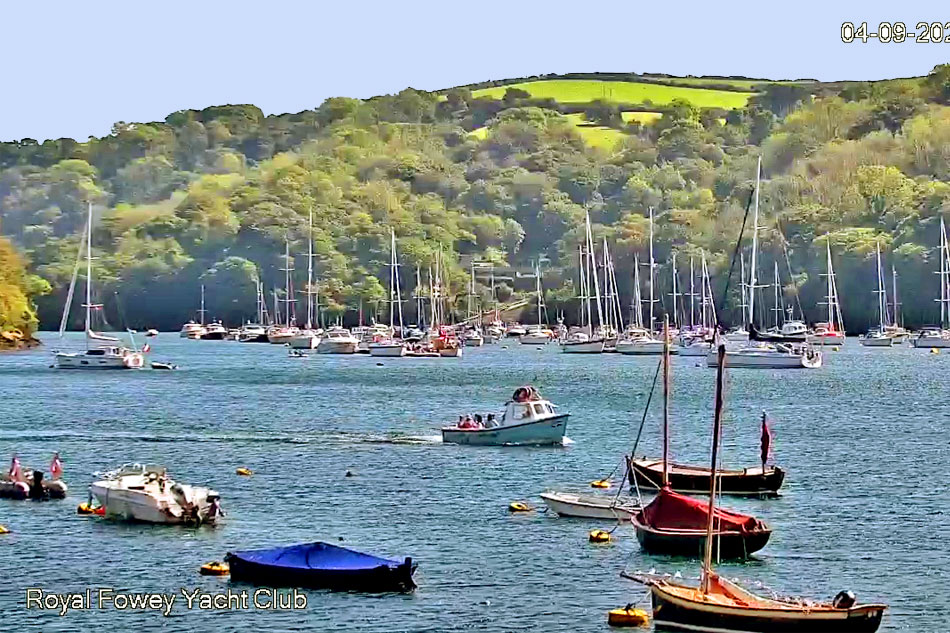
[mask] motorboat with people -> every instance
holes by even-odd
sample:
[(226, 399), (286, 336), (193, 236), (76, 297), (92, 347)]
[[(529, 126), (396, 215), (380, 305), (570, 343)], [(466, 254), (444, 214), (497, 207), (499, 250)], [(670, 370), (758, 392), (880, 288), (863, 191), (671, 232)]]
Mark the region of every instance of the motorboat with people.
[(201, 340), (224, 340), (228, 338), (228, 329), (219, 321), (210, 323), (204, 326), (204, 331), (201, 336)]
[(325, 331), (324, 335), (317, 346), (316, 350), (318, 354), (355, 354), (360, 341), (356, 337), (343, 327), (338, 326), (334, 326)]
[(50, 467), (50, 478), (47, 479), (42, 471), (21, 467), (18, 457), (14, 455), (11, 460), (11, 465), (7, 473), (0, 475), (0, 498), (7, 498), (19, 500), (31, 499), (36, 500), (59, 499), (65, 498), (69, 487), (61, 480), (63, 469), (59, 454), (55, 452)]
[(214, 523), (222, 514), (219, 494), (211, 489), (176, 482), (169, 477), (165, 466), (136, 464), (129, 464), (104, 475), (102, 479), (90, 485), (90, 492), (105, 509), (105, 517), (161, 524), (188, 524), (192, 525)]
[(441, 428), (443, 443), (492, 446), (511, 445), (547, 445), (562, 444), (565, 436), (569, 414), (559, 412), (555, 405), (542, 397), (533, 386), (524, 386), (515, 390), (511, 400), (506, 403), (504, 411), (500, 419), (496, 421), (493, 414), (482, 424), (465, 418), (454, 426)]

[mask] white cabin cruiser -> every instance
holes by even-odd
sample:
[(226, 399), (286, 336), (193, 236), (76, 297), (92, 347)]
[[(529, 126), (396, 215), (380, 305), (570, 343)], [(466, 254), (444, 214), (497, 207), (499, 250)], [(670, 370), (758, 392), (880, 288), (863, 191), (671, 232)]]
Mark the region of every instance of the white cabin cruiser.
[(311, 329), (302, 329), (288, 341), (288, 345), (293, 349), (316, 349), (321, 339), (320, 337), (320, 333)]
[(228, 336), (228, 331), (221, 322), (213, 322), (204, 327), (204, 331), (200, 338), (203, 340), (225, 340)]
[(286, 326), (272, 326), (267, 333), (268, 342), (272, 344), (289, 344), (291, 340), (299, 334), (299, 329), (296, 327), (284, 325)]
[(842, 345), (845, 341), (845, 333), (831, 327), (827, 324), (819, 323), (812, 332), (807, 335), (806, 340), (810, 345)]
[(893, 347), (894, 339), (879, 329), (875, 328), (870, 330), (864, 335), (859, 337), (859, 341), (862, 346), (869, 347)]
[[(787, 343), (768, 344), (764, 343), (753, 343), (738, 349), (726, 349), (726, 365), (730, 368), (819, 368), (822, 364), (822, 353), (807, 346), (797, 346)], [(718, 361), (718, 350), (712, 349), (707, 356), (707, 366), (716, 368)]]
[(166, 470), (163, 466), (133, 464), (123, 466), (90, 486), (90, 492), (105, 509), (105, 516), (121, 519), (163, 524), (189, 524), (214, 523), (221, 514), (218, 493), (211, 489), (178, 483), (168, 478)]
[(463, 335), (463, 344), (467, 347), (480, 347), (484, 345), (485, 339), (480, 330), (478, 328), (466, 331)]
[(523, 336), (527, 333), (527, 329), (522, 325), (518, 323), (514, 323), (509, 325), (506, 333), (509, 338), (515, 338)]
[(542, 345), (550, 343), (553, 340), (554, 336), (552, 331), (538, 326), (536, 326), (527, 330), (524, 334), (519, 337), (520, 344), (535, 345)]
[(512, 445), (549, 445), (562, 444), (566, 431), (569, 414), (557, 412), (557, 407), (549, 401), (543, 399), (534, 387), (520, 387), (515, 392), (512, 400), (506, 403), (503, 415), (497, 423), (490, 422), (482, 427), (458, 425), (441, 429), (444, 443), (491, 446)]
[(603, 353), (606, 346), (606, 342), (604, 338), (596, 337), (591, 337), (586, 332), (580, 331), (576, 331), (568, 335), (565, 340), (561, 342), (561, 351), (565, 353)]
[(267, 343), (268, 341), (267, 329), (263, 325), (248, 323), (241, 327), (238, 336), (239, 342), (258, 342)]
[(950, 348), (950, 331), (937, 328), (924, 328), (915, 338), (911, 339), (915, 348)]
[(316, 349), (318, 354), (355, 354), (357, 350), (360, 340), (343, 327), (330, 327), (325, 333), (324, 337), (320, 341)]
[(60, 352), (55, 355), (56, 367), (62, 369), (136, 369), (144, 367), (144, 354), (139, 351), (119, 346), (108, 346), (104, 347), (91, 347), (83, 352)]
[(202, 337), (205, 331), (205, 327), (197, 322), (189, 321), (182, 326), (180, 333), (180, 337), (194, 340)]

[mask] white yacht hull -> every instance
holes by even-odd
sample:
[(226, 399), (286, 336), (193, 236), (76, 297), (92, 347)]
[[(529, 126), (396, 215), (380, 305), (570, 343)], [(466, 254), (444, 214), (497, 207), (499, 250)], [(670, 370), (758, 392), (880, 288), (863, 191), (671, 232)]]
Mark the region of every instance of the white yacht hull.
[(464, 340), (464, 345), (467, 347), (482, 347), (485, 341), (483, 337), (479, 336), (475, 337), (466, 337)]
[[(663, 354), (664, 345), (662, 341), (618, 341), (616, 348), (618, 353), (626, 355), (659, 355)], [(670, 353), (675, 354), (679, 353), (679, 348), (674, 345), (670, 345)]]
[(926, 336), (922, 336), (911, 340), (915, 348), (950, 348), (950, 338)]
[(703, 342), (704, 343), (695, 343), (688, 345), (679, 347), (677, 352), (679, 356), (703, 357), (707, 356), (712, 350), (711, 344)]
[(862, 346), (869, 347), (891, 347), (893, 344), (893, 339), (885, 336), (886, 337), (862, 337), (858, 340)]
[(403, 344), (397, 343), (390, 344), (378, 343), (369, 344), (369, 352), (372, 357), (401, 357), (406, 355), (406, 348)]
[(842, 345), (845, 341), (845, 334), (836, 332), (837, 333), (815, 334), (807, 335), (806, 340), (809, 344), (816, 345)]
[(462, 346), (457, 348), (447, 348), (438, 350), (440, 357), (459, 358), (462, 356)]
[(566, 431), (569, 414), (561, 414), (543, 419), (484, 429), (458, 429), (453, 427), (443, 428), (442, 433), (443, 443), (490, 446), (515, 445), (545, 445), (562, 444)]
[[(731, 368), (773, 368), (777, 369), (788, 368), (819, 368), (822, 363), (821, 352), (814, 352), (811, 357), (803, 355), (765, 351), (746, 351), (742, 350), (732, 351), (726, 350), (726, 367)], [(714, 350), (707, 355), (707, 363), (709, 367), (716, 367), (718, 362), (718, 352)]]
[(144, 355), (140, 353), (132, 353), (122, 356), (105, 355), (101, 356), (89, 355), (82, 353), (56, 353), (55, 358), (57, 368), (66, 369), (106, 370), (113, 369), (136, 369), (144, 367)]
[(615, 495), (604, 496), (584, 495), (556, 492), (544, 492), (540, 496), (549, 509), (561, 516), (569, 517), (612, 520), (628, 520), (639, 511), (639, 507), (632, 503), (620, 503), (615, 505)]
[(315, 335), (304, 335), (300, 336), (295, 336), (290, 339), (288, 343), (291, 348), (296, 349), (316, 349), (320, 342), (320, 338)]
[(605, 346), (605, 340), (594, 340), (596, 341), (576, 342), (565, 342), (561, 343), (561, 351), (565, 353), (587, 353), (585, 354), (603, 353)]
[[(166, 495), (156, 496), (139, 491), (123, 489), (95, 483), (90, 486), (90, 491), (96, 498), (101, 506), (105, 508), (105, 516), (112, 519), (160, 524), (180, 524), (187, 523), (192, 519), (183, 514), (180, 506)], [(205, 516), (209, 506), (206, 496), (199, 494), (197, 501), (199, 515)]]
[(316, 349), (317, 353), (322, 354), (355, 354), (358, 346), (358, 341), (342, 341), (327, 339), (322, 339)]
[(550, 336), (538, 334), (525, 334), (519, 338), (520, 344), (533, 345), (543, 345), (548, 344), (551, 340)]

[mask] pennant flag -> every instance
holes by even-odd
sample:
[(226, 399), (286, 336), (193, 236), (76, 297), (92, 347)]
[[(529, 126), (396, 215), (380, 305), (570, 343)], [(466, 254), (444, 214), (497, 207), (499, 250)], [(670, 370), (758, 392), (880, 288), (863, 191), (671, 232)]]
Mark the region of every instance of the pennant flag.
[(10, 467), (9, 472), (9, 477), (14, 481), (21, 481), (20, 463), (15, 453), (12, 458)]
[(142, 349), (142, 352), (145, 353), (149, 353), (151, 350), (150, 344), (148, 343), (146, 343)]
[(63, 466), (60, 458), (58, 452), (55, 452), (50, 467), (50, 471), (51, 479), (55, 480), (60, 479), (63, 473)]
[(772, 436), (767, 420), (767, 415), (763, 412), (762, 416), (761, 439), (761, 450), (760, 452), (761, 462), (764, 468), (771, 454)]

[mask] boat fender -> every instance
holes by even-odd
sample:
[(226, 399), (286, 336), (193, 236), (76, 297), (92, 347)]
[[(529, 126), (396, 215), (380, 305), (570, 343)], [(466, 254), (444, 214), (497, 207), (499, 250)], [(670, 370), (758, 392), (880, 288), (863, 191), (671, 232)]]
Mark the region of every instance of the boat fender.
[(235, 471), (237, 475), (244, 476), (250, 476), (254, 473), (251, 469), (244, 467), (238, 467)]
[(930, 353), (931, 354), (939, 354), (939, 349), (937, 348), (931, 348)]
[(529, 505), (523, 502), (516, 501), (509, 504), (508, 509), (510, 513), (528, 512), (534, 509)]
[(598, 529), (594, 529), (589, 534), (589, 541), (593, 543), (606, 543), (610, 542), (611, 538), (610, 533), (604, 530)]
[(849, 609), (856, 604), (856, 596), (851, 590), (845, 590), (838, 593), (833, 600), (833, 607), (837, 609)]
[(6, 527), (2, 525), (0, 525), (0, 534), (6, 534), (10, 533), (10, 530)]
[(199, 572), (202, 575), (206, 575), (221, 576), (229, 574), (229, 564), (218, 561), (212, 561), (201, 566)]
[(643, 610), (633, 608), (633, 604), (629, 604), (622, 608), (612, 610), (608, 612), (608, 625), (618, 627), (640, 627), (648, 625), (649, 621), (649, 615)]
[(598, 488), (605, 489), (610, 487), (610, 482), (605, 479), (600, 480), (590, 481), (590, 486), (594, 488)]

